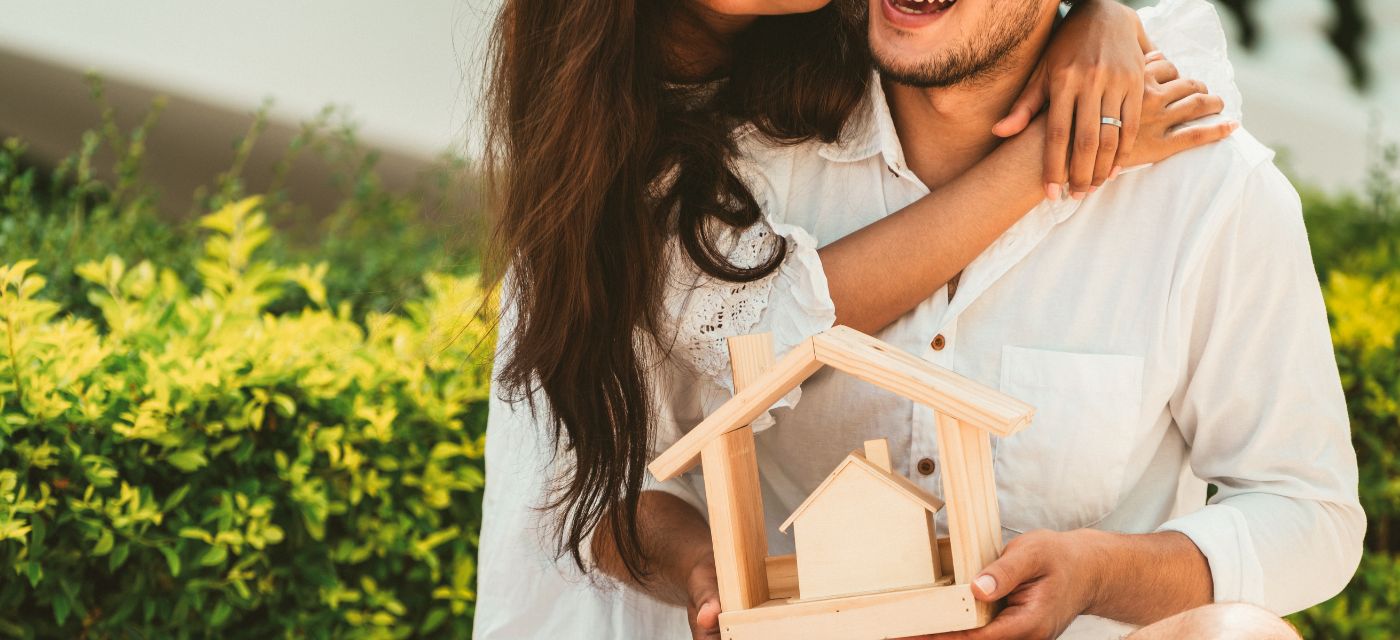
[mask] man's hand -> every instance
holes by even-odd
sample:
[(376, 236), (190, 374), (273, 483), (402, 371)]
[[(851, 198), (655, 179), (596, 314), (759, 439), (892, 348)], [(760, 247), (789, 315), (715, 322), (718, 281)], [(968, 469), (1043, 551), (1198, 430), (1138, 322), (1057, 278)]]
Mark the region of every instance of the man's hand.
[(1091, 614), (1135, 624), (1144, 625), (1212, 601), (1211, 575), (1205, 558), (1186, 535), (1170, 531), (1147, 534), (1123, 534), (1083, 529), (1068, 532), (1032, 531), (1012, 540), (999, 557), (972, 580), (972, 593), (977, 600), (990, 603), (1004, 598), (1004, 607), (986, 627), (923, 637), (927, 640), (986, 640), (996, 638), (1056, 638), (1081, 614)]
[(1059, 636), (1077, 616), (1089, 609), (1093, 603), (1095, 587), (1100, 583), (1097, 567), (1099, 560), (1086, 553), (1089, 549), (1081, 530), (1068, 532), (1032, 531), (1013, 539), (1006, 547), (1001, 556), (973, 580), (973, 594), (978, 601), (991, 602), (1006, 598), (1004, 607), (986, 627), (935, 636), (938, 640), (977, 640), (995, 638), (1054, 638)]
[(704, 640), (720, 638), (718, 617), (721, 611), (717, 583), (717, 577), (713, 554), (704, 557), (691, 569), (687, 583), (688, 600), (687, 609), (687, 617), (693, 640)]

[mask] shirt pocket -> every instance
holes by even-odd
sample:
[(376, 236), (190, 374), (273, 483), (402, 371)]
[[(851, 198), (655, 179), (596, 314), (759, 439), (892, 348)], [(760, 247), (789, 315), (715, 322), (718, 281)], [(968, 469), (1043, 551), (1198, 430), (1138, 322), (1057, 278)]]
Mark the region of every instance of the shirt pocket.
[(1003, 392), (1035, 406), (1036, 413), (1029, 427), (996, 443), (996, 473), (1003, 526), (1017, 532), (1037, 529), (1068, 530), (1091, 526), (1104, 518), (1117, 506), (1141, 406), (1144, 359), (1137, 356), (1076, 353), (1007, 346), (1003, 347), (1000, 385)]

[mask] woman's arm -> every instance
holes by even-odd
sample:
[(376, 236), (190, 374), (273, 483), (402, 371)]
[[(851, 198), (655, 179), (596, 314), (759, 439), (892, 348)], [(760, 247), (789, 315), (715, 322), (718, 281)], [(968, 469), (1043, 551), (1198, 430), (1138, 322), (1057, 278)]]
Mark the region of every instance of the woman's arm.
[[(881, 329), (939, 290), (1016, 221), (1043, 199), (1041, 172), (1045, 141), (1043, 118), (1035, 120), (1026, 131), (1007, 141), (962, 176), (897, 212), (823, 247), (819, 252), (836, 312), (836, 322), (871, 334)], [(1159, 161), (1180, 151), (1223, 139), (1238, 125), (1231, 123), (1179, 127), (1191, 121), (1222, 111), (1220, 98), (1206, 94), (1200, 82), (1176, 78), (1176, 69), (1157, 55), (1149, 64), (1138, 139), (1131, 155), (1121, 159), (1125, 166)]]

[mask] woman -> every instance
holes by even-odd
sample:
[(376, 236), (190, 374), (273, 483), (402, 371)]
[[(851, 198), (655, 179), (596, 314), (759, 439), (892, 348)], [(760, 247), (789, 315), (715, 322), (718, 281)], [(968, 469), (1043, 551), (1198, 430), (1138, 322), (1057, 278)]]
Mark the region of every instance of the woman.
[[(532, 506), (544, 506), (562, 552), (583, 568), (590, 534), (601, 525), (632, 576), (647, 575), (634, 521), (649, 445), (656, 431), (650, 392), (665, 392), (655, 378), (663, 361), (682, 361), (703, 380), (723, 379), (723, 355), (714, 349), (721, 337), (781, 324), (784, 309), (811, 303), (810, 291), (829, 292), (834, 320), (872, 333), (939, 289), (1025, 212), (1068, 180), (1070, 194), (1080, 197), (1112, 174), (1115, 166), (1153, 161), (1228, 133), (1223, 127), (1177, 131), (1157, 113), (1133, 140), (1143, 83), (1144, 43), (1135, 15), (1112, 2), (1084, 1), (1071, 11), (1031, 85), (998, 132), (1011, 135), (1026, 125), (1051, 85), (1052, 114), (1075, 112), (1057, 103), (1122, 104), (1125, 138), (1114, 153), (1111, 127), (1103, 154), (1065, 159), (1067, 138), (1014, 138), (972, 171), (895, 215), (820, 250), (801, 230), (768, 226), (741, 172), (731, 161), (731, 126), (745, 120), (773, 138), (834, 140), (863, 93), (869, 66), (859, 42), (833, 39), (849, 30), (842, 8), (818, 2), (551, 2), (516, 0), (502, 10), (493, 88), (494, 155), (501, 199), (495, 249), (508, 265), (498, 378), (503, 394), (531, 405), (494, 403), (488, 446), (488, 492), (482, 546), (478, 634), (499, 636), (662, 637), (685, 630), (628, 592), (612, 602), (563, 580), (535, 544)], [(1045, 192), (1013, 193), (992, 188), (1008, 170), (1046, 176)], [(698, 288), (672, 286), (693, 267), (707, 282)], [(1094, 111), (1077, 135), (1098, 137), (1101, 129)], [(1113, 79), (1079, 85), (1057, 81), (1069, 69), (1072, 76)], [(906, 277), (887, 278), (891, 255)], [(562, 450), (545, 483), (541, 466)], [(1046, 128), (1067, 132), (1072, 124), (1056, 120)], [(808, 327), (789, 327), (779, 335), (801, 335)], [(673, 291), (683, 291), (681, 304), (666, 304)], [(811, 13), (759, 19), (760, 13)], [(825, 273), (820, 283), (801, 274)], [(940, 234), (914, 233), (936, 225)]]

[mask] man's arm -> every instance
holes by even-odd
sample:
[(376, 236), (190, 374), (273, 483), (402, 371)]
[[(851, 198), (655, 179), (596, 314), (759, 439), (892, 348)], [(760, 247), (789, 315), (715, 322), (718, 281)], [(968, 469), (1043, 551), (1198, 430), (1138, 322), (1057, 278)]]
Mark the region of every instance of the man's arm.
[(720, 609), (712, 545), (707, 522), (697, 509), (680, 498), (665, 492), (652, 490), (641, 493), (638, 509), (638, 519), (644, 554), (650, 561), (646, 574), (639, 579), (629, 574), (621, 560), (605, 520), (594, 533), (591, 547), (598, 570), (665, 603), (687, 607), (689, 624), (694, 638), (719, 638), (718, 617)]
[(1212, 601), (1211, 575), (1206, 560), (1190, 539), (1180, 533), (1124, 534), (1082, 529), (1068, 532), (1032, 531), (1013, 539), (998, 558), (973, 580), (973, 596), (987, 603), (1005, 599), (1005, 605), (992, 622), (983, 628), (935, 636), (939, 639), (990, 640), (995, 638), (1058, 637), (1080, 614), (1090, 614), (1136, 624), (1147, 624)]
[(1358, 499), (1356, 462), (1322, 299), (1311, 261), (1297, 196), (1278, 170), (1266, 161), (1231, 178), (1239, 190), (1231, 197), (1205, 193), (1182, 205), (1212, 208), (1203, 218), (1208, 227), (1197, 245), (1187, 247), (1172, 296), (1189, 346), (1187, 372), (1169, 407), (1188, 445), (1191, 472), (1219, 488), (1205, 507), (1164, 523), (1157, 533), (1132, 535), (1094, 531), (1032, 532), (1010, 542), (1002, 557), (985, 570), (994, 584), (978, 577), (974, 594), (984, 601), (1006, 597), (1007, 607), (990, 626), (960, 636), (971, 638), (1017, 636), (1028, 631), (1061, 630), (1080, 612), (1141, 624), (1211, 601), (1244, 601), (1282, 615), (1305, 608), (1336, 594), (1354, 573), (1366, 523)]
[[(1218, 488), (1204, 508), (1166, 522), (1160, 529), (1178, 531), (1192, 538), (1211, 564), (1215, 600), (1252, 602), (1282, 615), (1325, 601), (1344, 587), (1358, 566), (1366, 522), (1357, 494), (1357, 464), (1323, 300), (1310, 254), (1298, 196), (1282, 174), (1266, 160), (1239, 177), (1240, 192), (1203, 250), (1179, 279), (1183, 331), (1189, 338), (1186, 378), (1170, 402), (1170, 410), (1188, 446), (1191, 472)], [(1237, 142), (1244, 151), (1263, 151), (1256, 141), (1247, 137)]]

